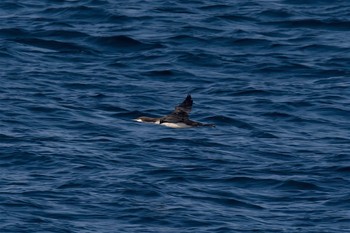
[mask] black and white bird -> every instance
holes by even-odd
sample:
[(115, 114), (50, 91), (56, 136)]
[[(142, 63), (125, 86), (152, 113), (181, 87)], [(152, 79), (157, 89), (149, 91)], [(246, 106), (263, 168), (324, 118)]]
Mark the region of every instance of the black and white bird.
[(206, 126), (213, 127), (216, 125), (212, 124), (206, 124), (198, 122), (193, 121), (189, 119), (189, 113), (191, 112), (193, 103), (192, 97), (189, 93), (188, 95), (184, 101), (179, 105), (175, 107), (175, 110), (168, 115), (159, 118), (145, 117), (144, 116), (136, 118), (135, 120), (139, 122), (150, 123), (158, 124), (161, 125), (173, 128), (186, 128), (193, 127)]

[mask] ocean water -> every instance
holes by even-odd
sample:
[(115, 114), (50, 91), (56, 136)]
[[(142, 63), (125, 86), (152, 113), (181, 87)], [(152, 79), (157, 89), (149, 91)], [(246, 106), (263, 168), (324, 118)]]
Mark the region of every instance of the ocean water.
[[(346, 0), (327, 1), (295, 0), (125, 0), (0, 0), (0, 232), (9, 233), (73, 232), (94, 233), (129, 232), (214, 233), (237, 232), (350, 232), (350, 2)], [(133, 121), (138, 116), (161, 116), (169, 113), (190, 93), (195, 101), (190, 119), (201, 122), (215, 124), (215, 128), (172, 129)]]

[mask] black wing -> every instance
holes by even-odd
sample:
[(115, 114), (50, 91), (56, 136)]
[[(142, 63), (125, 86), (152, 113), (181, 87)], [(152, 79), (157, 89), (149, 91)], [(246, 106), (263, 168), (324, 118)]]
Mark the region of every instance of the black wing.
[(184, 101), (179, 105), (175, 107), (175, 111), (172, 113), (177, 112), (184, 112), (188, 115), (189, 115), (190, 111), (191, 113), (193, 101), (190, 94), (188, 94), (188, 95)]
[(187, 121), (189, 117), (189, 113), (191, 112), (192, 108), (193, 101), (191, 97), (192, 96), (188, 94), (188, 95), (186, 98), (180, 105), (176, 106), (174, 111), (170, 114), (161, 118), (160, 122), (163, 123), (165, 122), (174, 123)]

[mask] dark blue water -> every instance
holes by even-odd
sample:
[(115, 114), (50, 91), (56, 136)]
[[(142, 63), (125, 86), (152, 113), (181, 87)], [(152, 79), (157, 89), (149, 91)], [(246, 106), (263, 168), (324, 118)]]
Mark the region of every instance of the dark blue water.
[[(0, 0), (0, 232), (104, 232), (190, 232), (220, 233), (225, 232), (350, 232), (350, 1), (266, 0), (187, 0), (131, 0), (127, 1), (109, 0)], [(157, 116), (167, 114), (184, 99), (191, 92), (194, 102), (191, 118), (200, 122), (216, 124), (216, 128), (173, 129), (155, 125), (138, 123), (132, 120), (140, 115)]]

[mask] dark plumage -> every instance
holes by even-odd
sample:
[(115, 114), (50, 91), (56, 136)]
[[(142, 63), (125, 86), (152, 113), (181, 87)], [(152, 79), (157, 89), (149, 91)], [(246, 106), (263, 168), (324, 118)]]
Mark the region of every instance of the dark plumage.
[(200, 126), (208, 126), (212, 127), (215, 125), (211, 124), (205, 124), (193, 121), (189, 119), (189, 113), (191, 112), (193, 103), (192, 97), (189, 93), (186, 98), (180, 105), (176, 106), (174, 111), (170, 113), (170, 114), (160, 118), (140, 117), (136, 119), (136, 121), (143, 122), (153, 123), (162, 125), (175, 128), (197, 127)]

